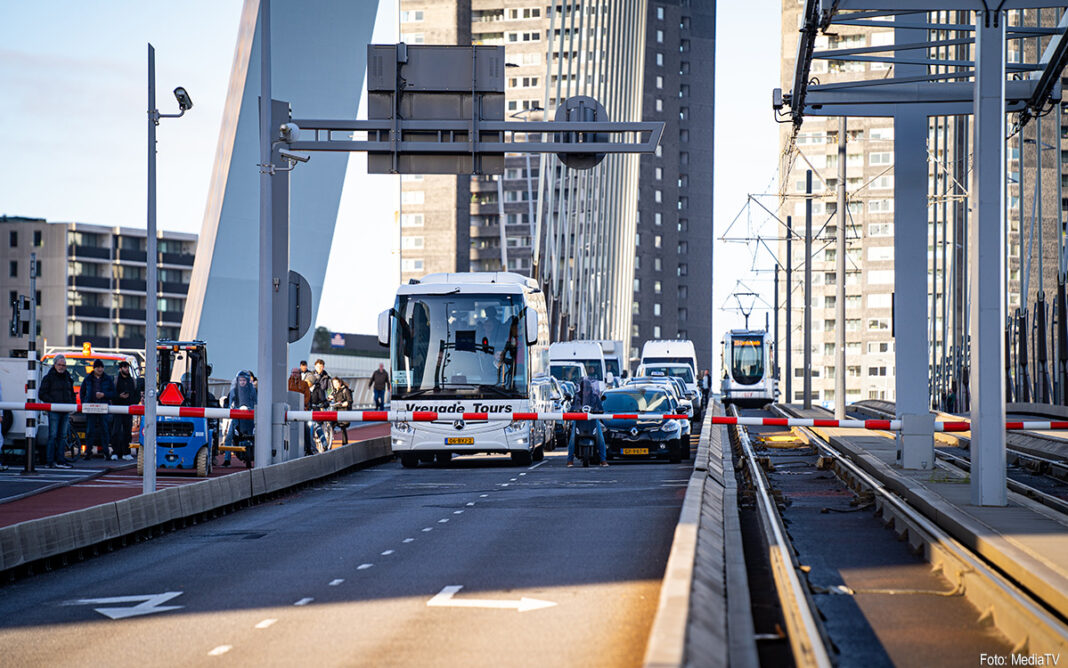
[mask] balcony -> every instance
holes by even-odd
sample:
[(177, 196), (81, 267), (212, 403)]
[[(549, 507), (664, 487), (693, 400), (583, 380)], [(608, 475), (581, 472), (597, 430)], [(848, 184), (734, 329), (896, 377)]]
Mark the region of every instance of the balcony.
[(146, 313), (145, 309), (127, 308), (120, 308), (118, 314), (120, 320), (129, 321), (144, 322), (146, 317)]
[(123, 337), (118, 340), (118, 347), (125, 349), (144, 349), (145, 345), (144, 335), (140, 337)]
[(130, 249), (118, 249), (118, 258), (120, 261), (144, 264), (147, 262), (147, 254), (145, 251)]
[(164, 264), (192, 267), (196, 255), (187, 253), (165, 253), (167, 252), (161, 254), (161, 262)]
[(109, 319), (111, 316), (111, 308), (100, 306), (73, 306), (71, 309), (72, 315), (76, 318), (96, 318)]
[(160, 283), (160, 292), (166, 294), (185, 295), (188, 293), (189, 283), (173, 282), (167, 282), (165, 281)]
[(472, 248), (470, 252), (470, 259), (475, 260), (500, 260), (501, 255), (500, 248)]
[(73, 244), (68, 244), (68, 254), (74, 258), (79, 258), (110, 259), (110, 249), (106, 247), (89, 246)]
[(159, 311), (159, 321), (165, 324), (176, 324), (180, 325), (182, 323), (183, 315), (183, 311)]
[(484, 203), (475, 202), (473, 201), (470, 206), (470, 215), (496, 215), (499, 211), (497, 202), (495, 201)]
[(107, 277), (83, 276), (70, 276), (68, 279), (68, 285), (74, 287), (85, 288), (108, 289), (111, 287), (111, 279)]
[(146, 283), (144, 279), (130, 279), (124, 278), (118, 280), (118, 288), (121, 290), (145, 293), (146, 289)]

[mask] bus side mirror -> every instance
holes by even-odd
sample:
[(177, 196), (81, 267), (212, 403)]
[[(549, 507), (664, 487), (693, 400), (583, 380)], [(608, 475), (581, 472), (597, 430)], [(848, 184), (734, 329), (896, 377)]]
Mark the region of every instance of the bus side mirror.
[(390, 324), (391, 309), (387, 309), (379, 314), (378, 319), (378, 343), (383, 346), (388, 346), (390, 342)]
[(526, 329), (526, 341), (528, 345), (536, 345), (538, 341), (538, 315), (536, 310), (531, 307), (526, 307), (525, 311)]

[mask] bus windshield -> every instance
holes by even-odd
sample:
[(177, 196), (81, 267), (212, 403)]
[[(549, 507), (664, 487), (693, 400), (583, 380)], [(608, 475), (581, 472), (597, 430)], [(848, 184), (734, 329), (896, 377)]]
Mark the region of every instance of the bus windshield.
[(734, 337), (731, 342), (731, 373), (735, 381), (742, 385), (752, 385), (757, 383), (764, 377), (764, 365), (763, 342), (760, 337)]
[(526, 398), (527, 394), (528, 354), (525, 336), (525, 305), (521, 295), (457, 293), (434, 295), (400, 295), (393, 313), (392, 396), (401, 399), (417, 396), (448, 397), (462, 399)]
[(613, 374), (614, 378), (619, 378), (620, 372), (620, 365), (618, 360), (614, 358), (606, 358), (605, 361), (606, 372)]

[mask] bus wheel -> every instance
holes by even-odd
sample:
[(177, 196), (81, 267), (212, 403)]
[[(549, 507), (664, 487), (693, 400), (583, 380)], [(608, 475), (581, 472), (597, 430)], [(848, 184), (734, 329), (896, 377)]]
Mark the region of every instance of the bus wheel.
[(414, 468), (418, 466), (419, 460), (418, 456), (413, 454), (402, 454), (400, 457), (402, 466), (405, 468)]
[(534, 451), (532, 458), (533, 462), (538, 462), (543, 460), (545, 455), (544, 450), (544, 446), (537, 446)]
[(519, 466), (529, 466), (532, 461), (532, 453), (528, 449), (523, 451), (512, 451), (511, 454), (512, 463)]

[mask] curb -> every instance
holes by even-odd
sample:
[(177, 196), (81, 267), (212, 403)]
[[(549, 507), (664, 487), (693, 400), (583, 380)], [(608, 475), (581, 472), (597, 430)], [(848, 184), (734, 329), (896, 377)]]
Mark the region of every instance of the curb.
[(332, 475), (352, 467), (392, 456), (389, 436), (340, 447), (325, 453), (158, 491), (49, 517), (31, 520), (0, 528), (0, 572), (22, 567), (42, 560), (93, 547), (177, 521), (195, 518)]

